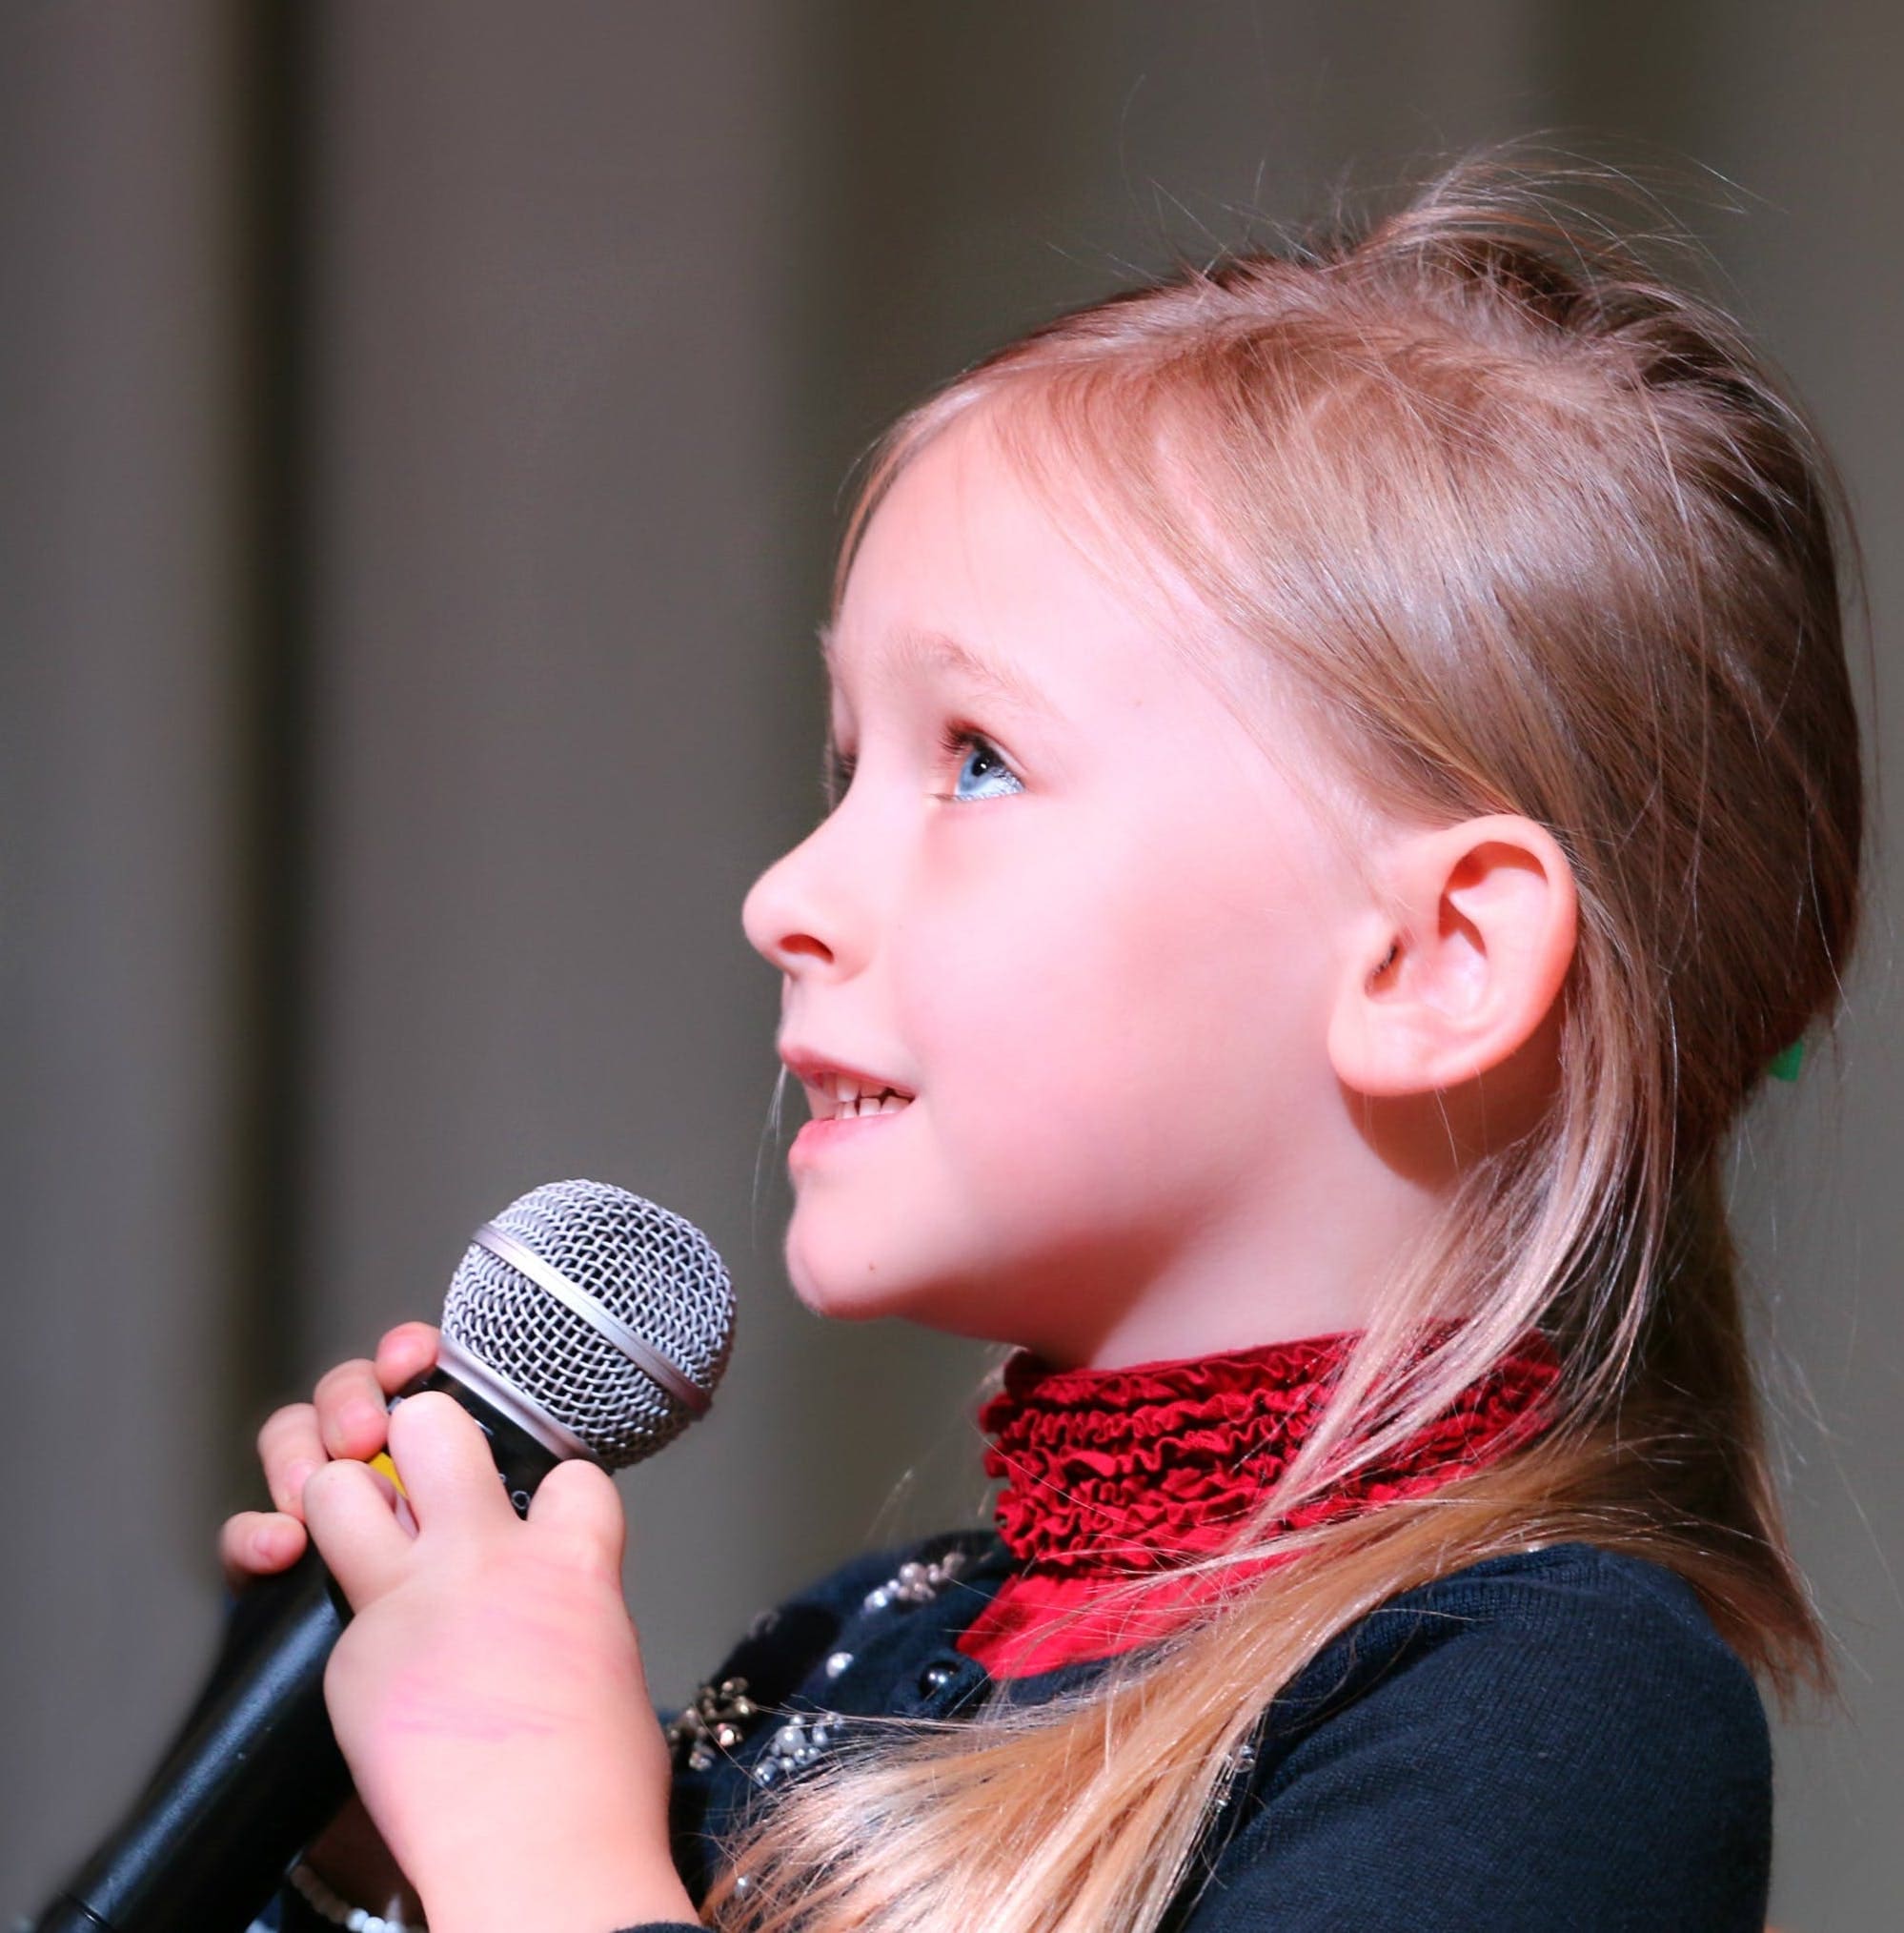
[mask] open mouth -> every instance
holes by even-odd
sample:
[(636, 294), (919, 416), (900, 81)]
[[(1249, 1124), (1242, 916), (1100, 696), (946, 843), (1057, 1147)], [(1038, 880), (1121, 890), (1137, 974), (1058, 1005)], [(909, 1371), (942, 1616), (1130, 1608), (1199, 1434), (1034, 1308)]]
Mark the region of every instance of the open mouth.
[(782, 1063), (802, 1084), (813, 1121), (825, 1122), (859, 1119), (903, 1110), (915, 1097), (913, 1092), (883, 1075), (860, 1068), (841, 1067), (823, 1053), (785, 1040), (780, 1045)]
[(849, 1076), (838, 1075), (820, 1085), (807, 1085), (814, 1120), (847, 1120), (899, 1112), (910, 1105), (913, 1096), (888, 1086), (875, 1089)]

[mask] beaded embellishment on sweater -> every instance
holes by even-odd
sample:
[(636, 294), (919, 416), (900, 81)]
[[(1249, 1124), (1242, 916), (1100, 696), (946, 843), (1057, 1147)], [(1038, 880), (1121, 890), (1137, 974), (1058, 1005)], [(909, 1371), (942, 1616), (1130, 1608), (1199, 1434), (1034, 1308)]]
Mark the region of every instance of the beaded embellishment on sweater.
[(687, 1768), (705, 1772), (715, 1761), (716, 1751), (729, 1752), (741, 1743), (761, 1709), (747, 1696), (747, 1679), (734, 1678), (699, 1686), (692, 1702), (664, 1729), (668, 1741), (678, 1759), (684, 1750)]
[(816, 1760), (837, 1740), (843, 1721), (838, 1713), (821, 1712), (790, 1719), (776, 1731), (764, 1752), (752, 1767), (750, 1776), (757, 1784), (764, 1787)]
[(929, 1562), (909, 1561), (901, 1564), (895, 1577), (866, 1594), (862, 1607), (869, 1612), (882, 1610), (894, 1603), (919, 1604), (929, 1601), (963, 1571), (967, 1554), (955, 1548), (940, 1558)]
[[(788, 1714), (758, 1704), (749, 1695), (748, 1680), (742, 1676), (701, 1684), (690, 1704), (664, 1728), (675, 1760), (697, 1773), (710, 1769), (718, 1753), (733, 1753), (765, 1718), (780, 1717), (785, 1719), (749, 1775), (763, 1787), (810, 1763), (838, 1738), (843, 1719), (834, 1712)], [(865, 1594), (861, 1608), (873, 1613), (928, 1602), (962, 1573), (968, 1554), (955, 1547), (935, 1560), (902, 1562), (894, 1576)], [(826, 1676), (838, 1679), (852, 1663), (852, 1653), (835, 1650), (825, 1660)], [(770, 1611), (759, 1615), (748, 1627), (749, 1638), (762, 1637), (773, 1629), (778, 1615)]]

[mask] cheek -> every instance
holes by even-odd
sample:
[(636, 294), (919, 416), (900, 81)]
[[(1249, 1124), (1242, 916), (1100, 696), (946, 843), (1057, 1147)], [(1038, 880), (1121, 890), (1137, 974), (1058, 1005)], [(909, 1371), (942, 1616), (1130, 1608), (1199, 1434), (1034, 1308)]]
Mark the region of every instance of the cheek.
[(983, 913), (914, 925), (901, 979), (907, 991), (906, 1031), (935, 1081), (934, 1111), (954, 1158), (992, 1200), (1023, 1189), (1140, 1187), (1145, 1177), (1209, 1166), (1213, 1144), (1241, 1151), (1271, 1112), (1262, 1099), (1325, 1049), (1298, 917), (1262, 887), (1253, 865), (1239, 884), (1235, 854), (1174, 842), (1166, 852), (1145, 847), (1135, 831), (1096, 855), (1066, 852), (985, 895)]

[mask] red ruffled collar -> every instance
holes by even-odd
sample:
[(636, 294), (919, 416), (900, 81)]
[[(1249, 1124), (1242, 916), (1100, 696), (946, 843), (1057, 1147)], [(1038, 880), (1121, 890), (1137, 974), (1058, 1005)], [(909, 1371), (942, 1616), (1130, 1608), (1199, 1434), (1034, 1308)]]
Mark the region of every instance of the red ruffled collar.
[[(1000, 1677), (1111, 1653), (1157, 1635), (1083, 1622), (1054, 1636), (1038, 1629), (1060, 1611), (1088, 1603), (1109, 1582), (1218, 1551), (1293, 1457), (1323, 1413), (1355, 1336), (1348, 1333), (1281, 1342), (1215, 1356), (1107, 1370), (1056, 1370), (1023, 1351), (1006, 1365), (1003, 1388), (980, 1411), (987, 1475), (1004, 1481), (995, 1510), (998, 1531), (1021, 1567), (960, 1643)], [(1477, 1468), (1539, 1429), (1542, 1398), (1558, 1376), (1558, 1359), (1544, 1338), (1532, 1333), (1407, 1447), (1292, 1513), (1285, 1527), (1303, 1528), (1367, 1506), (1416, 1495)], [(1212, 1584), (1193, 1577), (1173, 1597), (1187, 1606), (1209, 1595)]]

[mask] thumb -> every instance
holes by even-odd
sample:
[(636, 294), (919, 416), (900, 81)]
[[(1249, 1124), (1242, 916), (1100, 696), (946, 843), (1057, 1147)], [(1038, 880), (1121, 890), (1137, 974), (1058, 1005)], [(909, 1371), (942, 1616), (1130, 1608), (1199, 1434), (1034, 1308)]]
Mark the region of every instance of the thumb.
[(618, 1491), (608, 1473), (584, 1457), (563, 1460), (541, 1480), (533, 1496), (527, 1521), (532, 1528), (554, 1536), (570, 1545), (580, 1558), (618, 1580), (626, 1543), (626, 1519)]

